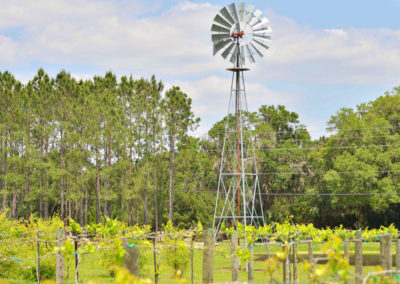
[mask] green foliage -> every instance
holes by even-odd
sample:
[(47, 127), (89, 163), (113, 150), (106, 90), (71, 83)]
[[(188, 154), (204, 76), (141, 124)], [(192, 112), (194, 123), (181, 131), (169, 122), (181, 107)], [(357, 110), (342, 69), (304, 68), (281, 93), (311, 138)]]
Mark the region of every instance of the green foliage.
[(347, 260), (342, 256), (341, 252), (343, 241), (341, 238), (334, 234), (331, 234), (326, 242), (321, 249), (322, 253), (326, 254), (328, 258), (328, 261), (326, 265), (317, 265), (314, 263), (307, 263), (306, 261), (305, 267), (309, 269), (310, 273), (310, 283), (324, 283), (325, 279), (333, 279), (333, 281), (340, 283), (349, 280), (350, 272), (350, 266)]
[(115, 276), (115, 283), (118, 284), (148, 284), (152, 283), (150, 279), (140, 279), (134, 275), (130, 274), (129, 270), (123, 267), (119, 266), (114, 266), (113, 269)]
[[(128, 275), (121, 267), (124, 257), (123, 237), (127, 238), (127, 246), (138, 246), (141, 251), (141, 277), (147, 277), (149, 272), (143, 268), (149, 267), (149, 261), (143, 252), (152, 245), (148, 237), (154, 237), (149, 226), (129, 226), (115, 219), (106, 219), (105, 223), (92, 225), (78, 230), (72, 219), (69, 227), (63, 227), (60, 219), (56, 218), (46, 221), (31, 216), (28, 222), (19, 222), (8, 218), (6, 214), (0, 214), (0, 237), (1, 241), (0, 246), (0, 277), (8, 279), (35, 280), (36, 274), (36, 265), (35, 261), (38, 227), (40, 238), (41, 270), (41, 279), (55, 279), (55, 253), (62, 253), (67, 263), (72, 264), (75, 256), (74, 238), (81, 237), (78, 252), (79, 257), (83, 258), (85, 254), (95, 253), (101, 265), (120, 281), (140, 281)], [(224, 228), (226, 234), (230, 234), (236, 229), (242, 245), (236, 252), (242, 263), (249, 261), (251, 257), (253, 249), (260, 245), (260, 237), (271, 243), (276, 243), (282, 246), (283, 250), (276, 253), (265, 262), (267, 272), (272, 282), (277, 279), (277, 272), (282, 261), (286, 259), (289, 250), (294, 242), (312, 239), (319, 248), (320, 252), (327, 255), (328, 261), (326, 265), (305, 262), (304, 266), (311, 272), (311, 283), (321, 283), (327, 279), (340, 282), (350, 279), (349, 264), (342, 256), (343, 242), (350, 241), (355, 238), (356, 231), (346, 229), (342, 226), (335, 227), (317, 228), (312, 224), (293, 224), (291, 216), (282, 223), (273, 223), (257, 228), (238, 223), (236, 227)], [(198, 240), (204, 229), (200, 221), (192, 230), (184, 230), (173, 226), (169, 221), (163, 228), (165, 233), (157, 244), (157, 249), (160, 253), (161, 264), (167, 264), (174, 272), (177, 282), (186, 281), (181, 278), (190, 261), (189, 241), (193, 238)], [(398, 230), (392, 223), (389, 227), (382, 226), (378, 229), (370, 229), (366, 228), (361, 231), (364, 242), (376, 242), (383, 234), (391, 233), (394, 239), (398, 237)], [(67, 237), (62, 247), (57, 247), (55, 242), (56, 234), (59, 229), (63, 229)], [(228, 260), (231, 252), (218, 245), (215, 250), (221, 254)], [(87, 232), (86, 238), (81, 238), (84, 228)], [(385, 281), (386, 277), (377, 275), (376, 278)]]
[[(356, 238), (356, 231), (345, 229), (342, 225), (332, 228), (328, 227), (324, 228), (316, 228), (312, 223), (306, 224), (294, 224), (287, 219), (282, 223), (276, 223), (266, 224), (257, 228), (250, 225), (245, 226), (239, 222), (236, 227), (239, 238), (246, 239), (248, 244), (255, 244), (261, 237), (272, 241), (276, 241), (287, 244), (293, 241), (309, 240), (312, 239), (315, 244), (323, 242), (330, 242), (332, 234), (333, 235), (344, 240), (346, 239), (350, 240)], [(398, 235), (398, 230), (392, 223), (389, 227), (382, 226), (378, 229), (372, 229), (366, 228), (361, 231), (363, 240), (367, 242), (374, 242), (378, 241), (382, 235), (390, 233), (392, 234), (392, 238), (397, 239)], [(231, 227), (224, 230), (229, 236), (235, 228)]]
[[(29, 82), (22, 84), (8, 71), (0, 72), (0, 166), (1, 200), (13, 219), (25, 218), (31, 214), (46, 219), (52, 214), (63, 220), (74, 219), (70, 226), (74, 234), (79, 234), (79, 227), (115, 218), (129, 224), (150, 224), (154, 228), (172, 218), (174, 226), (192, 228), (200, 220), (207, 226), (211, 226), (226, 122), (234, 128), (234, 116), (223, 117), (213, 125), (206, 136), (199, 138), (192, 137), (188, 134), (197, 127), (199, 120), (193, 112), (190, 94), (186, 94), (176, 85), (163, 93), (164, 84), (155, 77), (135, 79), (125, 76), (119, 78), (110, 71), (86, 80), (78, 80), (65, 70), (52, 77), (40, 68)], [(379, 228), (380, 224), (387, 226), (399, 219), (400, 127), (399, 103), (400, 87), (396, 88), (373, 101), (359, 104), (355, 109), (344, 107), (333, 114), (328, 122), (329, 136), (312, 139), (307, 129), (301, 122), (298, 114), (281, 105), (261, 105), (257, 111), (243, 113), (253, 126), (245, 130), (244, 141), (250, 140), (250, 132), (254, 135), (260, 186), (263, 196), (262, 203), (267, 222), (284, 223), (287, 217), (292, 215), (295, 223), (312, 223), (317, 227), (342, 225), (346, 228), (358, 229), (364, 227)], [(174, 205), (169, 209), (170, 197)]]
[(80, 234), (81, 232), (81, 226), (77, 223), (71, 218), (70, 219), (70, 225), (69, 227), (71, 232), (75, 235)]
[(51, 279), (55, 277), (55, 258), (50, 256), (57, 250), (54, 242), (55, 238), (55, 232), (64, 225), (58, 217), (56, 217), (46, 220), (31, 216), (25, 221), (16, 221), (8, 218), (6, 213), (0, 213), (0, 241), (1, 239), (0, 248), (0, 278), (18, 279), (25, 280), (36, 280), (36, 257), (37, 235), (39, 231), (40, 243), (40, 252), (41, 256), (48, 256), (41, 260), (41, 279)]
[(164, 230), (167, 237), (163, 239), (162, 243), (165, 248), (164, 253), (164, 257), (167, 261), (168, 264), (174, 271), (176, 275), (179, 271), (182, 274), (189, 262), (190, 252), (187, 248), (185, 242), (185, 231), (173, 227), (171, 221), (169, 221), (165, 226)]

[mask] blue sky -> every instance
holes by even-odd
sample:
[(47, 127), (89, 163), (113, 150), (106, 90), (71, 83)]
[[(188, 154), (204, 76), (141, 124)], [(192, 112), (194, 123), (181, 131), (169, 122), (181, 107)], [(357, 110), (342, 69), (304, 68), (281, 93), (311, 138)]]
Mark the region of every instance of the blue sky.
[[(179, 85), (193, 99), (193, 112), (203, 120), (195, 135), (204, 134), (211, 125), (226, 114), (230, 85), (230, 74), (224, 70), (230, 65), (219, 56), (213, 57), (210, 30), (213, 18), (220, 8), (232, 1), (150, 1), (36, 0), (1, 0), (0, 8), (0, 71), (8, 70), (25, 83), (41, 66), (52, 75), (64, 68), (78, 78), (87, 78), (111, 70), (120, 75), (132, 75), (137, 78), (154, 74), (168, 86)], [(301, 122), (305, 124), (315, 138), (325, 134), (326, 123), (333, 114), (342, 107), (354, 107), (358, 104), (372, 100), (400, 84), (400, 23), (397, 19), (400, 9), (400, 1), (396, 0), (341, 0), (331, 1), (303, 0), (250, 1), (269, 18), (272, 31), (271, 50), (246, 73), (247, 91), (250, 110), (256, 110), (261, 104), (283, 104), (300, 115)]]

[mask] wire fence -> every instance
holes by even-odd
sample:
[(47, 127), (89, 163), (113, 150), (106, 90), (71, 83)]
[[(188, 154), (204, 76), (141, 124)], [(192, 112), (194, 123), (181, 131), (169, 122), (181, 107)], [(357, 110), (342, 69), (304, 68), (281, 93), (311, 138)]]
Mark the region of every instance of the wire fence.
[[(187, 283), (209, 283), (231, 281), (246, 281), (252, 283), (306, 283), (317, 280), (348, 281), (353, 278), (356, 283), (365, 283), (369, 279), (388, 277), (400, 282), (400, 240), (397, 235), (387, 234), (378, 235), (373, 238), (374, 242), (370, 242), (379, 252), (370, 257), (368, 251), (363, 253), (363, 243), (371, 240), (371, 236), (367, 241), (358, 231), (351, 239), (331, 239), (322, 242), (316, 241), (307, 236), (297, 239), (295, 231), (287, 240), (277, 235), (260, 235), (237, 231), (219, 232), (217, 241), (214, 230), (175, 232), (144, 233), (140, 234), (129, 232), (113, 235), (86, 232), (76, 233), (61, 229), (55, 232), (47, 231), (27, 232), (16, 235), (2, 235), (0, 241), (0, 264), (12, 263), (24, 270), (35, 270), (36, 281), (39, 283), (49, 275), (46, 270), (49, 263), (55, 268), (54, 278), (57, 283), (63, 283), (67, 280), (80, 283), (84, 280), (79, 276), (83, 266), (93, 265), (93, 259), (100, 260), (107, 265), (122, 265), (133, 275), (150, 279), (156, 283), (173, 280), (173, 276), (186, 279)], [(363, 266), (374, 266), (379, 264), (384, 271), (363, 271)], [(321, 268), (336, 266), (331, 272), (321, 274)], [(350, 266), (341, 268), (344, 259)], [(396, 254), (392, 253), (393, 242), (395, 242)], [(343, 275), (333, 271), (343, 269)], [(103, 266), (102, 270), (107, 272), (107, 267)], [(86, 261), (85, 256), (91, 256)]]

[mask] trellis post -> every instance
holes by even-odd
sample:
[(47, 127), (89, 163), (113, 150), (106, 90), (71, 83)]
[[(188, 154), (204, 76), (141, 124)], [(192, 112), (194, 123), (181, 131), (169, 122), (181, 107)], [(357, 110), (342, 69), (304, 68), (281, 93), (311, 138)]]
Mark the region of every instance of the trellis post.
[(234, 282), (238, 281), (239, 278), (238, 277), (239, 274), (238, 269), (237, 249), (238, 243), (238, 234), (236, 230), (235, 229), (232, 233), (231, 240), (231, 262), (232, 278), (232, 282)]
[(214, 230), (211, 228), (207, 230), (206, 231), (204, 235), (204, 240), (203, 261), (203, 283), (212, 283), (213, 281), (213, 272), (214, 256), (215, 238), (215, 234)]
[(362, 237), (361, 232), (358, 231), (356, 235), (356, 238), (358, 238), (354, 240), (355, 244), (355, 284), (361, 284), (363, 280), (363, 264), (362, 245)]
[(123, 246), (125, 250), (124, 261), (124, 266), (134, 275), (138, 277), (139, 277), (139, 268), (140, 252), (138, 247), (134, 243), (130, 244), (129, 245), (126, 238), (124, 238), (123, 241)]
[(253, 249), (254, 247), (252, 243), (250, 243), (249, 246), (250, 257), (250, 261), (248, 263), (248, 281), (249, 283), (253, 283), (254, 279), (253, 261)]
[(60, 250), (61, 248), (65, 246), (65, 233), (63, 229), (59, 229), (56, 234), (57, 238), (57, 245), (59, 249), (56, 254), (56, 284), (64, 284), (65, 282), (65, 260), (63, 255)]
[(36, 265), (37, 263), (36, 272), (37, 280), (39, 284), (41, 283), (40, 278), (40, 231), (37, 231), (37, 255), (36, 253), (37, 258)]

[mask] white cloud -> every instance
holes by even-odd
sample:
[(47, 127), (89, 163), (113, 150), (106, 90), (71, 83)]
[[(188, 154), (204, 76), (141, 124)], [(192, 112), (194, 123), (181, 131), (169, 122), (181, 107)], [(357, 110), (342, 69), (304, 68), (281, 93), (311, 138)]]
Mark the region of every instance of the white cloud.
[(9, 38), (0, 34), (0, 51), (1, 49), (0, 56), (0, 65), (1, 63), (6, 64), (11, 64), (16, 60), (15, 55), (16, 44)]
[[(142, 74), (154, 73), (160, 76), (187, 78), (192, 75), (207, 76), (227, 65), (220, 56), (213, 58), (209, 32), (212, 19), (219, 7), (206, 3), (200, 4), (188, 2), (181, 3), (168, 10), (154, 16), (138, 17), (143, 13), (157, 9), (157, 4), (145, 4), (140, 1), (127, 1), (57, 0), (51, 1), (3, 0), (0, 5), (0, 31), (15, 27), (25, 27), (23, 40), (15, 40), (4, 36), (0, 37), (0, 43), (7, 54), (0, 57), (0, 65), (22, 65), (32, 61), (36, 61), (63, 66), (69, 64), (95, 66), (99, 68), (117, 70), (127, 73)], [(260, 79), (287, 80), (303, 82), (318, 82), (327, 84), (346, 83), (370, 84), (396, 81), (400, 72), (400, 31), (387, 29), (369, 30), (352, 29), (346, 30), (340, 29), (320, 30), (300, 25), (290, 19), (276, 14), (272, 11), (265, 11), (273, 27), (273, 39), (270, 52), (253, 66)]]
[[(4, 1), (0, 10), (0, 31), (10, 27), (23, 26), (27, 29), (27, 36), (21, 41), (14, 42), (15, 46), (11, 48), (12, 52), (17, 54), (21, 63), (33, 60), (62, 65), (67, 64), (81, 64), (97, 66), (108, 69), (128, 70), (139, 73), (150, 70), (154, 73), (164, 75), (181, 75), (198, 74), (205, 71), (211, 71), (216, 64), (211, 55), (211, 45), (209, 41), (209, 24), (215, 9), (209, 4), (196, 4), (188, 2), (180, 4), (158, 16), (141, 17), (121, 17), (116, 5), (111, 5), (111, 2), (75, 1), (58, 0), (54, 1), (27, 1)], [(141, 7), (140, 2), (136, 1), (137, 5)]]
[[(335, 29), (321, 30), (299, 25), (287, 18), (268, 11), (273, 25), (273, 41), (271, 45), (271, 51), (264, 63), (273, 71), (268, 73), (268, 78), (305, 82), (315, 82), (329, 84), (347, 83), (366, 84), (397, 83), (400, 72), (400, 34), (400, 30), (380, 29)], [(262, 70), (263, 66), (256, 65), (258, 70)]]

